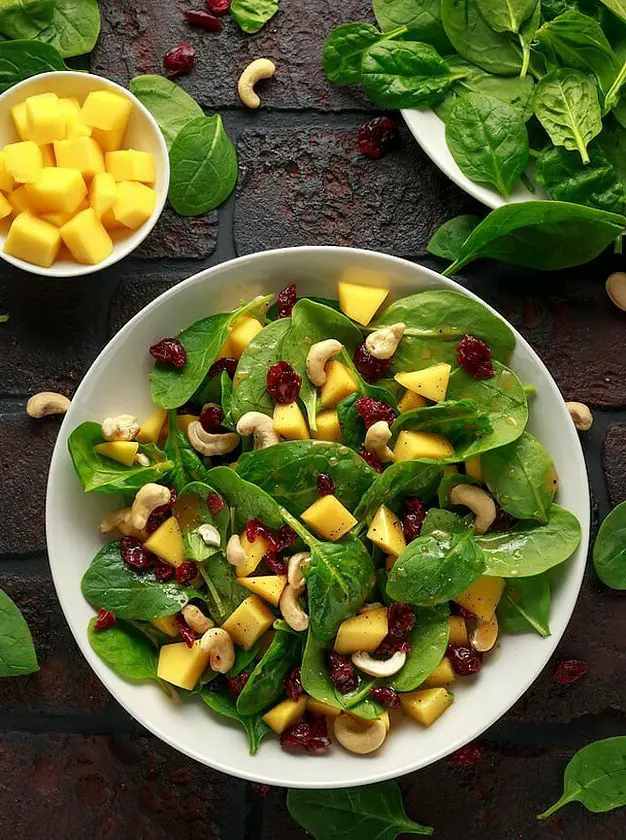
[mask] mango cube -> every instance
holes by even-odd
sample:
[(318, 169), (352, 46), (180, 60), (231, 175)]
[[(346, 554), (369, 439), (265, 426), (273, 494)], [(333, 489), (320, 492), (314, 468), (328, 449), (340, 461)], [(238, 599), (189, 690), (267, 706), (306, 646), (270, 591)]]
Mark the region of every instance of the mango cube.
[(131, 114), (132, 102), (127, 96), (110, 91), (101, 90), (90, 92), (82, 106), (82, 119), (87, 126), (107, 131), (126, 129)]
[(262, 557), (270, 550), (270, 542), (260, 535), (251, 543), (244, 532), (240, 537), (241, 543), (247, 557), (247, 562), (241, 565), (236, 567), (236, 571), (237, 577), (246, 577), (252, 573), (261, 561)]
[(456, 603), (468, 610), (483, 621), (490, 622), (494, 615), (497, 606), (505, 588), (505, 581), (502, 577), (481, 576), (462, 593), (452, 598)]
[(318, 499), (308, 508), (301, 515), (302, 520), (313, 529), (316, 534), (326, 540), (335, 541), (339, 539), (351, 530), (358, 523), (355, 518), (341, 503), (334, 495), (328, 495)]
[(278, 606), (283, 591), (287, 583), (287, 578), (283, 575), (264, 575), (266, 576), (248, 577), (241, 577), (238, 582), (247, 589), (255, 594), (259, 595), (264, 600), (276, 607)]
[(404, 387), (432, 401), (438, 402), (445, 400), (451, 370), (451, 366), (446, 363), (440, 363), (418, 371), (402, 372), (395, 375), (395, 380)]
[(404, 713), (424, 726), (429, 726), (443, 714), (452, 704), (454, 699), (452, 694), (443, 687), (420, 689), (412, 692), (399, 694)]
[(45, 167), (36, 181), (26, 185), (27, 191), (34, 206), (41, 212), (63, 212), (74, 213), (87, 195), (87, 189), (81, 173), (78, 169), (55, 167)]
[(427, 406), (427, 400), (422, 396), (410, 390), (406, 390), (399, 402), (398, 406), (400, 413), (404, 413), (416, 408), (421, 408)]
[(297, 403), (297, 401), (289, 404), (276, 404), (273, 415), (273, 427), (275, 432), (287, 440), (293, 441), (310, 439), (306, 421)]
[[(139, 448), (138, 442), (130, 441), (112, 441), (105, 443), (97, 444), (94, 448), (97, 453), (128, 467), (132, 467)], [(55, 228), (58, 234), (60, 232)]]
[(92, 129), (85, 124), (82, 118), (82, 113), (80, 104), (77, 98), (60, 98), (59, 102), (66, 121), (66, 138), (87, 137), (91, 136)]
[(93, 127), (91, 130), (91, 135), (101, 148), (103, 152), (118, 151), (122, 146), (126, 129), (103, 130)]
[(146, 420), (141, 425), (136, 440), (141, 443), (156, 443), (159, 438), (161, 430), (167, 418), (167, 410), (159, 408)]
[(343, 280), (338, 282), (338, 299), (341, 310), (350, 318), (363, 326), (367, 326), (380, 306), (389, 294), (389, 288), (357, 284)]
[(275, 616), (259, 597), (255, 595), (251, 595), (237, 607), (222, 626), (225, 631), (229, 633), (234, 642), (246, 651), (272, 626)]
[(438, 434), (427, 432), (417, 432), (404, 430), (399, 433), (393, 452), (396, 461), (415, 460), (425, 458), (437, 460), (454, 456), (454, 448), (448, 439)]
[(358, 390), (358, 385), (351, 371), (343, 364), (336, 360), (332, 360), (325, 365), (327, 379), (321, 389), (320, 400), (321, 407), (329, 409), (333, 408), (343, 399)]
[(26, 110), (26, 129), (28, 139), (40, 145), (49, 143), (66, 138), (66, 121), (64, 113), (57, 95), (53, 93), (47, 93), (29, 97), (25, 100)]
[(479, 483), (484, 483), (480, 456), (475, 456), (465, 461), (465, 473)]
[(57, 257), (61, 244), (61, 239), (59, 229), (48, 223), (39, 219), (28, 211), (24, 211), (17, 216), (10, 227), (4, 246), (4, 252), (30, 263), (44, 267), (50, 267)]
[(42, 159), (44, 168), (47, 167), (52, 167), (56, 166), (56, 160), (54, 152), (54, 148), (53, 144), (41, 144)]
[(183, 539), (179, 524), (176, 518), (173, 516), (168, 519), (151, 534), (144, 544), (147, 550), (151, 551), (164, 561), (175, 567), (181, 565), (185, 560), (185, 553)]
[(262, 326), (258, 320), (250, 316), (242, 315), (234, 321), (231, 327), (229, 337), (227, 340), (229, 355), (233, 358), (238, 359), (256, 335), (262, 330)]
[(311, 437), (316, 440), (319, 440), (339, 443), (343, 442), (343, 437), (337, 411), (333, 409), (329, 409), (320, 412), (316, 417), (317, 430), (311, 429)]
[(111, 253), (113, 249), (113, 243), (108, 233), (97, 217), (94, 210), (90, 207), (80, 212), (75, 216), (60, 229), (61, 237), (77, 262), (85, 264), (95, 265), (106, 259)]
[(94, 176), (89, 189), (89, 202), (99, 219), (106, 213), (112, 209), (116, 202), (117, 198), (117, 185), (112, 175), (106, 172), (98, 172)]
[[(40, 218), (54, 225), (59, 228), (63, 227), (68, 222), (74, 217), (74, 213), (55, 211), (57, 212), (42, 213), (38, 214)], [(86, 198), (79, 206), (75, 212), (81, 211), (89, 206)]]
[(28, 140), (27, 129), (27, 124), (26, 103), (22, 102), (11, 107), (11, 112), (12, 120), (19, 140), (24, 141)]
[(405, 550), (406, 546), (402, 524), (396, 515), (384, 505), (381, 505), (376, 512), (372, 520), (367, 533), (367, 537), (386, 554), (398, 556)]
[(136, 229), (149, 219), (153, 212), (156, 205), (156, 191), (138, 182), (118, 182), (117, 197), (112, 209), (113, 214), (116, 220), (131, 229)]
[(467, 627), (465, 620), (462, 616), (448, 616), (449, 630), (449, 644), (452, 645), (469, 646), (469, 637)]
[(191, 414), (182, 414), (177, 416), (176, 421), (178, 430), (182, 432), (187, 436), (188, 429), (191, 423), (199, 421), (199, 416)]
[(338, 654), (351, 654), (360, 650), (373, 653), (379, 646), (388, 633), (388, 616), (386, 607), (370, 610), (348, 619), (340, 624), (335, 640), (334, 649)]
[(163, 633), (173, 638), (179, 635), (179, 629), (176, 620), (176, 614), (160, 618), (152, 619), (150, 622), (152, 625)]
[(13, 178), (6, 168), (4, 152), (0, 152), (0, 190), (4, 192), (11, 192), (14, 188), (14, 182)]
[(106, 171), (110, 173), (116, 181), (136, 181), (148, 184), (153, 184), (155, 180), (155, 172), (154, 159), (151, 153), (131, 149), (106, 152)]
[(334, 707), (321, 701), (317, 700), (312, 697), (307, 697), (307, 702), (306, 707), (308, 712), (314, 716), (319, 717), (323, 716), (332, 718), (337, 717), (341, 714), (341, 710)]
[(31, 140), (9, 144), (4, 147), (4, 160), (6, 170), (17, 183), (33, 183), (40, 177), (43, 167), (43, 159), (41, 150), (39, 145)]
[(171, 684), (187, 690), (192, 690), (208, 664), (210, 659), (210, 652), (203, 651), (201, 647), (201, 640), (197, 639), (190, 648), (183, 642), (163, 645), (159, 651), (159, 655), (157, 673), (158, 677)]
[(97, 173), (105, 172), (104, 155), (97, 143), (92, 137), (84, 136), (54, 142), (54, 150), (57, 166), (78, 169), (84, 178), (90, 179)]
[(35, 214), (38, 212), (33, 203), (26, 189), (26, 185), (22, 185), (7, 195), (7, 198), (16, 215), (25, 211), (29, 211)]
[(456, 679), (456, 675), (451, 662), (447, 657), (444, 657), (435, 669), (424, 682), (423, 685), (430, 688), (444, 687), (453, 683)]
[(8, 216), (14, 211), (12, 206), (4, 195), (0, 194), (0, 219), (6, 218)]
[(279, 735), (286, 729), (294, 724), (303, 716), (307, 706), (307, 698), (303, 695), (295, 701), (288, 699), (283, 701), (262, 716), (262, 720), (272, 729)]

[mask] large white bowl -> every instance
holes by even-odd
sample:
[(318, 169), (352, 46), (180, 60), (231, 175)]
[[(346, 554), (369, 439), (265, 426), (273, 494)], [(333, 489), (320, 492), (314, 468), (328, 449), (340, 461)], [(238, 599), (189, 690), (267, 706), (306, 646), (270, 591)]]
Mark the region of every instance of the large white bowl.
[(0, 150), (7, 144), (19, 141), (11, 116), (11, 106), (22, 102), (28, 97), (44, 93), (55, 93), (60, 97), (77, 97), (81, 104), (91, 91), (109, 90), (119, 94), (130, 100), (133, 105), (122, 148), (130, 148), (151, 153), (155, 162), (157, 202), (150, 218), (136, 230), (110, 232), (114, 250), (105, 260), (95, 265), (81, 264), (73, 260), (63, 247), (59, 257), (51, 267), (47, 268), (32, 264), (5, 253), (3, 249), (9, 227), (8, 221), (0, 222), (0, 257), (11, 264), (31, 273), (52, 277), (80, 276), (97, 272), (117, 262), (128, 255), (140, 245), (153, 228), (162, 212), (168, 193), (170, 172), (168, 151), (162, 134), (154, 118), (141, 102), (125, 88), (103, 77), (82, 72), (70, 71), (55, 71), (34, 76), (15, 85), (0, 95)]
[(553, 379), (526, 341), (518, 334), (512, 365), (522, 380), (538, 389), (532, 401), (532, 428), (552, 454), (560, 476), (559, 502), (575, 513), (581, 521), (583, 537), (579, 550), (567, 563), (553, 597), (551, 616), (552, 636), (545, 640), (533, 635), (506, 636), (477, 679), (455, 684), (455, 703), (437, 724), (425, 730), (407, 719), (399, 721), (383, 749), (373, 756), (359, 757), (335, 747), (328, 757), (292, 756), (282, 751), (276, 738), (267, 738), (256, 757), (249, 757), (244, 732), (212, 715), (199, 700), (184, 705), (172, 703), (156, 685), (132, 685), (117, 677), (91, 650), (85, 629), (94, 612), (81, 595), (80, 578), (102, 543), (96, 527), (101, 517), (116, 506), (116, 498), (83, 493), (67, 452), (67, 436), (78, 423), (124, 412), (146, 417), (151, 411), (148, 377), (152, 364), (147, 349), (155, 340), (174, 334), (202, 316), (236, 307), (241, 299), (276, 290), (297, 281), (299, 293), (335, 297), (337, 276), (347, 267), (382, 272), (397, 298), (428, 288), (449, 288), (475, 299), (469, 291), (423, 267), (379, 253), (335, 247), (304, 247), (266, 252), (237, 259), (202, 272), (172, 288), (135, 316), (102, 351), (79, 387), (63, 423), (53, 455), (47, 493), (47, 536), (51, 569), (60, 602), (79, 647), (100, 679), (125, 709), (154, 734), (182, 752), (214, 768), (239, 777), (281, 787), (330, 788), (365, 784), (402, 775), (430, 764), (473, 739), (502, 716), (531, 684), (549, 660), (571, 616), (583, 577), (589, 534), (589, 500), (586, 470), (577, 434)]

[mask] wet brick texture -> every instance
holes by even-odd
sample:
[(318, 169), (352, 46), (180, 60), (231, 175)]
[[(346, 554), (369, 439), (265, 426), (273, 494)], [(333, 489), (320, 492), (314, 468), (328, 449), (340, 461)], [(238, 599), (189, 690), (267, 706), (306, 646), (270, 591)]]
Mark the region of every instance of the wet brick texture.
[[(146, 733), (113, 701), (80, 655), (56, 600), (45, 557), (44, 502), (47, 470), (59, 420), (32, 421), (23, 413), (27, 396), (45, 388), (71, 394), (105, 342), (144, 305), (188, 275), (232, 257), (278, 246), (339, 244), (378, 249), (441, 268), (424, 250), (429, 237), (441, 222), (461, 212), (483, 211), (443, 176), (403, 130), (403, 147), (377, 162), (359, 156), (355, 129), (375, 112), (357, 92), (328, 86), (319, 67), (323, 34), (340, 21), (368, 16), (366, 0), (347, 0), (342, 4), (285, 0), (277, 17), (258, 36), (245, 36), (227, 19), (221, 36), (190, 29), (181, 19), (186, 0), (101, 0), (103, 31), (91, 68), (124, 84), (135, 74), (159, 72), (164, 51), (184, 38), (198, 47), (197, 69), (180, 83), (209, 111), (220, 110), (239, 152), (240, 174), (236, 192), (219, 211), (197, 219), (179, 219), (170, 210), (134, 257), (96, 276), (51, 282), (21, 273), (4, 264), (0, 277), (0, 310), (12, 316), (0, 329), (0, 467), (4, 478), (0, 500), (0, 582), (24, 612), (34, 632), (41, 670), (37, 675), (0, 682), (0, 836), (20, 840), (101, 840), (196, 840), (302, 840), (306, 835), (288, 816), (282, 790), (262, 797), (255, 788), (195, 764)], [(482, 738), (484, 753), (480, 765), (460, 770), (445, 760), (401, 781), (409, 815), (435, 827), (439, 840), (562, 840), (612, 840), (626, 836), (623, 812), (593, 816), (575, 804), (545, 824), (534, 816), (560, 795), (562, 771), (571, 754), (586, 742), (626, 731), (626, 615), (622, 594), (605, 590), (590, 568), (575, 614), (553, 661), (514, 708)], [(607, 273), (619, 266), (619, 258), (606, 256), (589, 266), (552, 275), (483, 263), (467, 269), (459, 279), (510, 319), (542, 356), (566, 398), (585, 401), (596, 409), (594, 429), (583, 437), (595, 503), (595, 521), (626, 496), (626, 315), (611, 306), (602, 288)], [(270, 56), (278, 66), (277, 77), (262, 88), (263, 109), (243, 113), (235, 94), (240, 69), (257, 56)], [(556, 685), (551, 676), (558, 661), (572, 657), (587, 660), (588, 675), (566, 688)]]

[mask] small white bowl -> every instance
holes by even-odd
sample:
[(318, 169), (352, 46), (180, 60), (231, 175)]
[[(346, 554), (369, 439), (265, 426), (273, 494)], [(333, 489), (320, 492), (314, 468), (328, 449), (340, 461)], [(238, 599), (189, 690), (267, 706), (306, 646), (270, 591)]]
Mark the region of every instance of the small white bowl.
[(127, 233), (112, 232), (113, 250), (107, 259), (95, 265), (80, 264), (68, 257), (63, 259), (64, 248), (59, 258), (51, 267), (46, 268), (29, 263), (4, 252), (4, 245), (9, 227), (6, 222), (0, 226), (0, 257), (13, 265), (31, 273), (49, 277), (61, 277), (78, 276), (94, 273), (110, 266), (128, 255), (140, 245), (153, 228), (162, 212), (168, 193), (170, 172), (168, 151), (162, 134), (154, 118), (141, 102), (125, 88), (105, 78), (87, 73), (71, 71), (59, 71), (37, 75), (20, 82), (0, 95), (0, 149), (9, 143), (18, 141), (11, 115), (11, 107), (34, 95), (51, 92), (61, 97), (77, 97), (81, 104), (91, 91), (110, 90), (131, 99), (133, 106), (123, 146), (152, 153), (155, 162), (157, 201), (153, 212), (149, 219), (138, 229)]
[(100, 519), (120, 505), (120, 497), (83, 493), (66, 448), (69, 434), (81, 422), (127, 412), (145, 419), (151, 412), (149, 377), (152, 364), (147, 347), (164, 336), (173, 335), (199, 318), (238, 307), (239, 300), (274, 291), (296, 281), (299, 293), (336, 298), (337, 280), (345, 268), (382, 274), (391, 288), (391, 300), (430, 288), (451, 289), (475, 301), (476, 295), (422, 266), (375, 252), (337, 247), (305, 247), (264, 252), (236, 259), (204, 271), (166, 291), (125, 325), (100, 354), (77, 390), (59, 433), (49, 473), (46, 519), (49, 560), (58, 597), (71, 630), (90, 665), (118, 702), (146, 728), (176, 749), (209, 766), (238, 777), (271, 785), (299, 788), (341, 788), (394, 778), (429, 765), (479, 736), (481, 732), (498, 720), (529, 687), (551, 658), (571, 616), (583, 577), (589, 538), (589, 496), (586, 469), (579, 440), (559, 390), (538, 356), (518, 333), (511, 364), (524, 383), (534, 386), (530, 427), (551, 453), (561, 481), (557, 501), (579, 517), (583, 536), (577, 552), (560, 569), (554, 586), (550, 620), (552, 635), (545, 639), (533, 634), (505, 635), (477, 678), (458, 681), (454, 687), (456, 702), (436, 724), (426, 730), (407, 718), (394, 715), (391, 735), (379, 752), (368, 756), (353, 755), (335, 745), (327, 757), (291, 755), (281, 750), (278, 738), (267, 737), (255, 757), (250, 757), (244, 731), (211, 713), (198, 698), (193, 702), (173, 703), (156, 684), (133, 685), (120, 678), (92, 651), (87, 638), (87, 623), (95, 613), (81, 594), (81, 577), (103, 542), (97, 530)]

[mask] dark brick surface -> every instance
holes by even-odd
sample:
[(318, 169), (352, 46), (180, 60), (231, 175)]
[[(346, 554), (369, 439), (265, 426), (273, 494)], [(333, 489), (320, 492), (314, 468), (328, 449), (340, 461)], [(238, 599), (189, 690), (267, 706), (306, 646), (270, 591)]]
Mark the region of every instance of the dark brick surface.
[(615, 505), (626, 500), (626, 425), (611, 426), (605, 436), (603, 448), (603, 463), (611, 502)]
[(205, 258), (211, 255), (215, 248), (217, 240), (217, 212), (212, 212), (203, 216), (190, 218), (178, 216), (168, 204), (157, 224), (144, 242), (134, 253), (134, 257), (151, 259), (160, 258)]
[(109, 339), (132, 317), (155, 298), (164, 292), (177, 282), (191, 275), (201, 268), (184, 269), (179, 268), (165, 272), (151, 263), (144, 267), (127, 270), (117, 286), (111, 302), (107, 326), (107, 332)]

